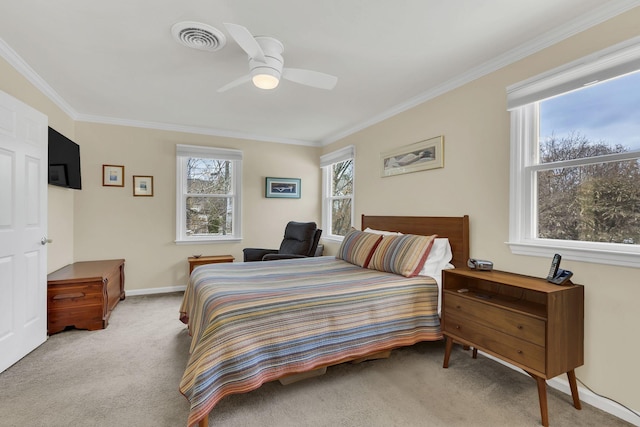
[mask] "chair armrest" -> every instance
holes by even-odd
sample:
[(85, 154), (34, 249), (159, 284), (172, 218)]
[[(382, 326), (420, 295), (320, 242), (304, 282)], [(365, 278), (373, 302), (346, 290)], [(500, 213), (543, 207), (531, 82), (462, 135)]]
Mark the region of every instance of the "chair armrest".
[(277, 254), (279, 250), (275, 249), (253, 248), (243, 248), (244, 258), (244, 262), (258, 261), (262, 261), (264, 256), (268, 254)]
[(288, 254), (270, 253), (272, 254), (267, 254), (263, 256), (262, 261), (282, 260), (285, 259), (306, 258), (308, 257), (305, 255), (292, 254)]

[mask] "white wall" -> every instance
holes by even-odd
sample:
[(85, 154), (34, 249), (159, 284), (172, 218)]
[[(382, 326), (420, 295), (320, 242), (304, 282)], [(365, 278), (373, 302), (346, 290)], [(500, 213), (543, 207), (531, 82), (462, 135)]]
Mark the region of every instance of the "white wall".
[[(359, 224), (360, 214), (431, 215), (470, 215), (471, 256), (493, 260), (497, 269), (542, 277), (547, 273), (550, 259), (512, 255), (507, 245), (509, 212), (509, 115), (506, 109), (506, 87), (512, 84), (627, 39), (640, 35), (640, 7), (625, 14), (405, 112), (323, 148), (323, 154), (349, 144), (356, 144), (356, 217)], [(636, 361), (640, 346), (637, 336), (636, 328), (640, 323), (640, 310), (635, 306), (640, 298), (639, 273), (637, 269), (563, 261), (563, 267), (574, 272), (574, 282), (585, 285), (585, 365), (576, 371), (578, 378), (598, 393), (611, 397), (632, 408), (640, 409), (640, 395), (637, 391), (640, 374)], [(378, 173), (379, 152), (444, 134), (445, 168), (383, 178)], [(330, 245), (327, 252), (335, 253), (336, 245)]]
[[(188, 256), (196, 254), (214, 255), (230, 254), (241, 261), (243, 247), (258, 247), (277, 248), (281, 242), (286, 223), (290, 220), (320, 222), (320, 172), (317, 148), (242, 140), (127, 127), (78, 122), (76, 126), (76, 140), (82, 145), (82, 163), (83, 189), (75, 195), (75, 228), (74, 248), (76, 261), (99, 259), (122, 258), (126, 260), (126, 290), (152, 289), (187, 284)], [(175, 245), (176, 187), (176, 144), (204, 145), (243, 150), (242, 223), (243, 239), (242, 243), (196, 244)], [(301, 199), (268, 199), (263, 195), (266, 176), (302, 178)], [(125, 165), (124, 187), (102, 187), (102, 164)], [(154, 197), (133, 197), (132, 175), (149, 175), (154, 177)]]

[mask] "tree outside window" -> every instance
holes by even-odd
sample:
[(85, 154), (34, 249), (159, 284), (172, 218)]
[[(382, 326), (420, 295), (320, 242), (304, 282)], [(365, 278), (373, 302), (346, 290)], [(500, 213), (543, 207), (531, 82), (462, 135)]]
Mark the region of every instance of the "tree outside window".
[(331, 165), (331, 234), (342, 236), (346, 235), (351, 228), (353, 188), (353, 159), (348, 160)]
[(538, 237), (551, 239), (630, 244), (640, 244), (640, 140), (638, 118), (640, 114), (640, 72), (638, 72), (540, 102), (540, 116), (539, 167), (536, 171), (537, 199)]
[(186, 216), (187, 235), (222, 235), (231, 234), (233, 225), (232, 216), (233, 200), (230, 196), (232, 185), (232, 162), (227, 160), (219, 160), (204, 158), (188, 158), (187, 163), (187, 183)]
[(181, 243), (193, 242), (236, 241), (241, 239), (241, 200), (242, 178), (242, 151), (236, 150), (178, 144), (176, 148), (177, 171), (176, 184), (176, 242)]
[(323, 175), (323, 225), (326, 237), (339, 240), (349, 232), (353, 224), (354, 194), (354, 168), (355, 148), (351, 145), (338, 150), (321, 156), (320, 163)]
[(640, 43), (636, 40), (628, 40), (507, 87), (507, 105), (511, 118), (511, 156), (509, 246), (513, 254), (549, 257), (557, 253), (570, 260), (640, 268), (640, 119), (640, 71), (637, 64), (640, 59)]

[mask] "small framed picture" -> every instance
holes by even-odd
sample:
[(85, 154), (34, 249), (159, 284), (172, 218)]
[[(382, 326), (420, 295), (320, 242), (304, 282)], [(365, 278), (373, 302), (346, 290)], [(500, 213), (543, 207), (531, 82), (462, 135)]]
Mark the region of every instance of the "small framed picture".
[(301, 198), (301, 179), (297, 178), (281, 178), (267, 177), (265, 185), (265, 197), (270, 198)]
[(103, 165), (103, 186), (124, 187), (124, 166), (118, 165)]
[(133, 196), (153, 196), (153, 176), (141, 176), (133, 175)]

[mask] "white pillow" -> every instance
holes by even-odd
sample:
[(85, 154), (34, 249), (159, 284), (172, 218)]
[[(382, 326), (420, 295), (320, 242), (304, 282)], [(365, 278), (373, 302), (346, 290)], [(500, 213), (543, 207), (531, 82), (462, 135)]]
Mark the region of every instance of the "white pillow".
[(455, 268), (450, 262), (452, 258), (452, 253), (450, 244), (447, 238), (436, 238), (422, 270), (419, 273), (420, 276), (429, 276), (435, 279), (439, 290), (438, 307), (438, 313), (441, 314), (442, 298), (442, 270)]
[(394, 232), (379, 230), (372, 229), (368, 227), (363, 231), (369, 233), (381, 235), (403, 235), (403, 233), (398, 232)]
[(436, 238), (430, 251), (426, 261), (419, 275), (424, 276), (428, 276), (440, 279), (442, 269), (453, 268), (450, 262), (452, 258), (452, 253), (448, 238)]

